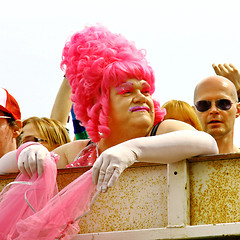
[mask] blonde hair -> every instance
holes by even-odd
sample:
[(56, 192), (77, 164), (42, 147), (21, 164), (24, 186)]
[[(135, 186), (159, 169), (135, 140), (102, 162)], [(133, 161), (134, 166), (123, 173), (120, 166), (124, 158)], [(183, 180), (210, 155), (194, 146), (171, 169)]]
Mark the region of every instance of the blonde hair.
[(53, 147), (57, 145), (62, 145), (71, 141), (68, 131), (61, 122), (57, 121), (59, 120), (52, 119), (45, 117), (40, 118), (38, 117), (31, 117), (29, 118), (24, 120), (23, 123), (23, 127), (30, 123), (34, 124), (34, 125), (43, 139), (47, 139), (46, 140), (51, 147)]
[(182, 121), (187, 123), (191, 125), (198, 130), (202, 131), (202, 127), (198, 118), (193, 108), (187, 102), (179, 100), (171, 100), (165, 103), (164, 103), (162, 107), (165, 108), (167, 113), (166, 114), (164, 118), (165, 119), (173, 119)]

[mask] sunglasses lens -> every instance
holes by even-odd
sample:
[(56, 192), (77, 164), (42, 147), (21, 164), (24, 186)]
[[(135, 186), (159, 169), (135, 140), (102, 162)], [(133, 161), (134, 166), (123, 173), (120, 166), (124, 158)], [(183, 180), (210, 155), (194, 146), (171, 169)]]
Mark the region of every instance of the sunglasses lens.
[(220, 99), (216, 101), (216, 107), (220, 109), (221, 110), (228, 110), (230, 109), (232, 104), (230, 100), (226, 99)]
[(38, 138), (37, 138), (33, 136), (29, 136), (27, 137), (23, 139), (22, 138), (22, 143), (31, 142), (38, 142)]
[(196, 105), (197, 110), (200, 112), (204, 112), (211, 108), (211, 101), (203, 100), (201, 101), (196, 102), (195, 107)]

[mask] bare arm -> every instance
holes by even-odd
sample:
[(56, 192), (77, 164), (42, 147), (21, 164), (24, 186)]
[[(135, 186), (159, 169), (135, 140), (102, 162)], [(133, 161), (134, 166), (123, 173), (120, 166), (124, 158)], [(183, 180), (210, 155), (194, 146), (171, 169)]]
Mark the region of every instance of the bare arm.
[(66, 126), (68, 119), (69, 114), (72, 106), (72, 103), (70, 99), (71, 91), (71, 89), (67, 79), (65, 78), (64, 78), (62, 83), (56, 96), (54, 104), (52, 109), (50, 118), (55, 119), (59, 121), (65, 126)]
[(16, 158), (16, 154), (17, 150), (15, 150), (10, 152), (9, 152), (3, 156), (2, 157), (0, 160), (0, 174), (10, 173), (15, 172), (19, 172), (19, 171)]

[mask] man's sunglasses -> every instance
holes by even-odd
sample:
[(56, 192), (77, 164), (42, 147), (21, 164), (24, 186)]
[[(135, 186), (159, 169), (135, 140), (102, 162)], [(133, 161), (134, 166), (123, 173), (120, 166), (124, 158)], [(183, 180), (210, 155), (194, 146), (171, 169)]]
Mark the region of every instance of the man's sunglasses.
[[(218, 109), (226, 111), (230, 109), (233, 103), (228, 99), (219, 99), (215, 101), (215, 104)], [(204, 112), (210, 109), (212, 105), (212, 102), (208, 100), (203, 100), (196, 102), (195, 105), (198, 111), (200, 112)]]

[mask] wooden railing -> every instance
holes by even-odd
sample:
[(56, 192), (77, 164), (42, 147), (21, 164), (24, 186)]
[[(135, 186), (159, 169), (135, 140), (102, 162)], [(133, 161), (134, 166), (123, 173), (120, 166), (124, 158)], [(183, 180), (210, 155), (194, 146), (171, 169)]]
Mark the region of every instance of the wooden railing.
[[(100, 194), (94, 204), (90, 213), (81, 219), (80, 223), (80, 234), (73, 239), (89, 240), (92, 239), (100, 240), (117, 239), (136, 239), (140, 240), (161, 239), (207, 239), (215, 237), (217, 238), (231, 236), (240, 237), (240, 154), (226, 154), (220, 155), (197, 157), (185, 160), (172, 164), (158, 164), (136, 163), (124, 171), (116, 185), (110, 189), (107, 193)], [(63, 169), (59, 169), (57, 180), (60, 189), (62, 188), (89, 169), (89, 167), (78, 167), (80, 168)], [(17, 174), (7, 174), (5, 175), (0, 175), (0, 189), (9, 182), (14, 180)]]

